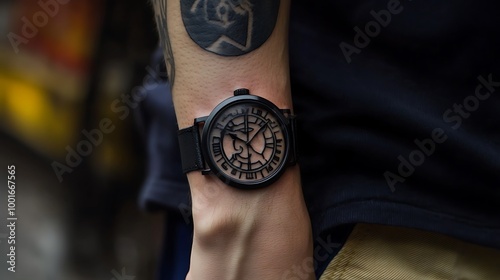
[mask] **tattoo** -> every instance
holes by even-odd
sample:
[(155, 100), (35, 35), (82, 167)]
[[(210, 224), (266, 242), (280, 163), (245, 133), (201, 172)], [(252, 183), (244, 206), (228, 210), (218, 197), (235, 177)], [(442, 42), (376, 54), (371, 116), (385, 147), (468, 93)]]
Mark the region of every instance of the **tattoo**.
[(250, 52), (261, 46), (271, 35), (275, 27), (278, 15), (280, 0), (181, 0), (181, 8), (182, 18), (187, 31), (192, 40), (201, 47), (206, 50), (222, 56), (239, 56)]
[(155, 13), (155, 17), (157, 25), (159, 36), (160, 44), (163, 50), (168, 78), (171, 88), (173, 88), (175, 77), (175, 64), (171, 45), (170, 40), (168, 35), (168, 31), (166, 15), (167, 14), (166, 3), (167, 0), (152, 0), (153, 4)]

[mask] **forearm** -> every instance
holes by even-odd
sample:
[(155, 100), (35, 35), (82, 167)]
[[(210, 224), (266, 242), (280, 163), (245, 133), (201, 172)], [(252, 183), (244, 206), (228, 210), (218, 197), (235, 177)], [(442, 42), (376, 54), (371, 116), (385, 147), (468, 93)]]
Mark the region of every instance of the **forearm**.
[(220, 102), (231, 95), (236, 88), (249, 88), (252, 93), (268, 99), (281, 108), (292, 108), (290, 91), (288, 57), (287, 40), (287, 24), (288, 4), (286, 0), (281, 3), (280, 14), (273, 32), (263, 45), (255, 50), (240, 56), (223, 56), (211, 53), (197, 45), (186, 32), (180, 13), (179, 0), (173, 0), (168, 3), (168, 20), (169, 37), (175, 64), (175, 80), (173, 86), (173, 97), (180, 128), (192, 125), (192, 120), (201, 115), (208, 115), (213, 108)]
[[(254, 190), (241, 190), (228, 186), (214, 176), (203, 175), (199, 172), (192, 172), (188, 174), (193, 203), (194, 237), (189, 279), (281, 279), (286, 271), (297, 265), (301, 265), (312, 256), (312, 245), (309, 219), (302, 195), (298, 166), (287, 169), (277, 182), (265, 188)], [(168, 37), (165, 45), (169, 75), (176, 78), (173, 82), (173, 94), (176, 113), (180, 129), (191, 126), (195, 118), (209, 115), (216, 105), (233, 94), (234, 89), (247, 88), (251, 93), (268, 99), (280, 108), (292, 109), (288, 68), (287, 35), (288, 1), (281, 1), (276, 23), (271, 34), (260, 47), (241, 55), (229, 56), (214, 53), (199, 46), (185, 28), (179, 0), (171, 0), (166, 7), (156, 7), (156, 12), (166, 9), (166, 24), (159, 24), (161, 35), (162, 27), (169, 31), (160, 38)]]

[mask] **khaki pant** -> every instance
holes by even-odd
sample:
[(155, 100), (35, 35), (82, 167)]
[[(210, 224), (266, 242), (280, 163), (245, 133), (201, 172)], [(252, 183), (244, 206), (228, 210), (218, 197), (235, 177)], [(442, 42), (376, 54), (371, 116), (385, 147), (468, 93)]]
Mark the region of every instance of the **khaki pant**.
[(500, 280), (500, 251), (467, 243), (444, 235), (412, 229), (377, 225), (358, 224), (354, 229), (344, 247), (328, 266), (320, 280), (410, 280), (415, 279), (422, 280)]

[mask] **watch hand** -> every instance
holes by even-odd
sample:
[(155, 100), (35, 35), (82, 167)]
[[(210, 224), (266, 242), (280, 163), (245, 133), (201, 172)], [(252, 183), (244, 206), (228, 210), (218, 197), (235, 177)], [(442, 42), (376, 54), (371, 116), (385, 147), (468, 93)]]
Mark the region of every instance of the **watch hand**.
[(237, 136), (236, 134), (228, 133), (229, 136), (234, 140), (238, 140), (245, 143), (246, 145), (246, 141), (245, 141)]
[(248, 116), (246, 113), (244, 116), (244, 125), (247, 139), (247, 143), (249, 139), (249, 135), (250, 131), (248, 125)]
[(250, 142), (251, 143), (254, 138), (262, 131), (266, 128), (267, 128), (267, 124), (269, 123), (269, 119), (265, 124), (261, 126), (258, 130), (251, 138), (251, 139), (246, 142), (246, 143), (248, 146)]

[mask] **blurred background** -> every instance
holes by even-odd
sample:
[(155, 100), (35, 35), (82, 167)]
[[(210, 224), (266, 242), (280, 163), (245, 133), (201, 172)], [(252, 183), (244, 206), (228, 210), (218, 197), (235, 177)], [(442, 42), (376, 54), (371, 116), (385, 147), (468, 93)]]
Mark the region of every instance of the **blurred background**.
[[(141, 211), (137, 204), (139, 190), (145, 174), (145, 158), (144, 143), (134, 123), (134, 104), (127, 104), (127, 98), (148, 73), (148, 63), (157, 44), (156, 30), (150, 5), (147, 1), (121, 0), (40, 0), (0, 0), (0, 169), (0, 210), (1, 224), (7, 223), (7, 165), (16, 165), (17, 232), (16, 239), (16, 273), (8, 272), (6, 262), (7, 246), (6, 242), (7, 228), (0, 225), (0, 279), (75, 280), (84, 279), (133, 280), (153, 279), (161, 245), (162, 231), (162, 216)], [(99, 136), (95, 129), (101, 129), (103, 120), (109, 132)], [(81, 145), (83, 140), (90, 144), (89, 133), (95, 142), (90, 146)]]

